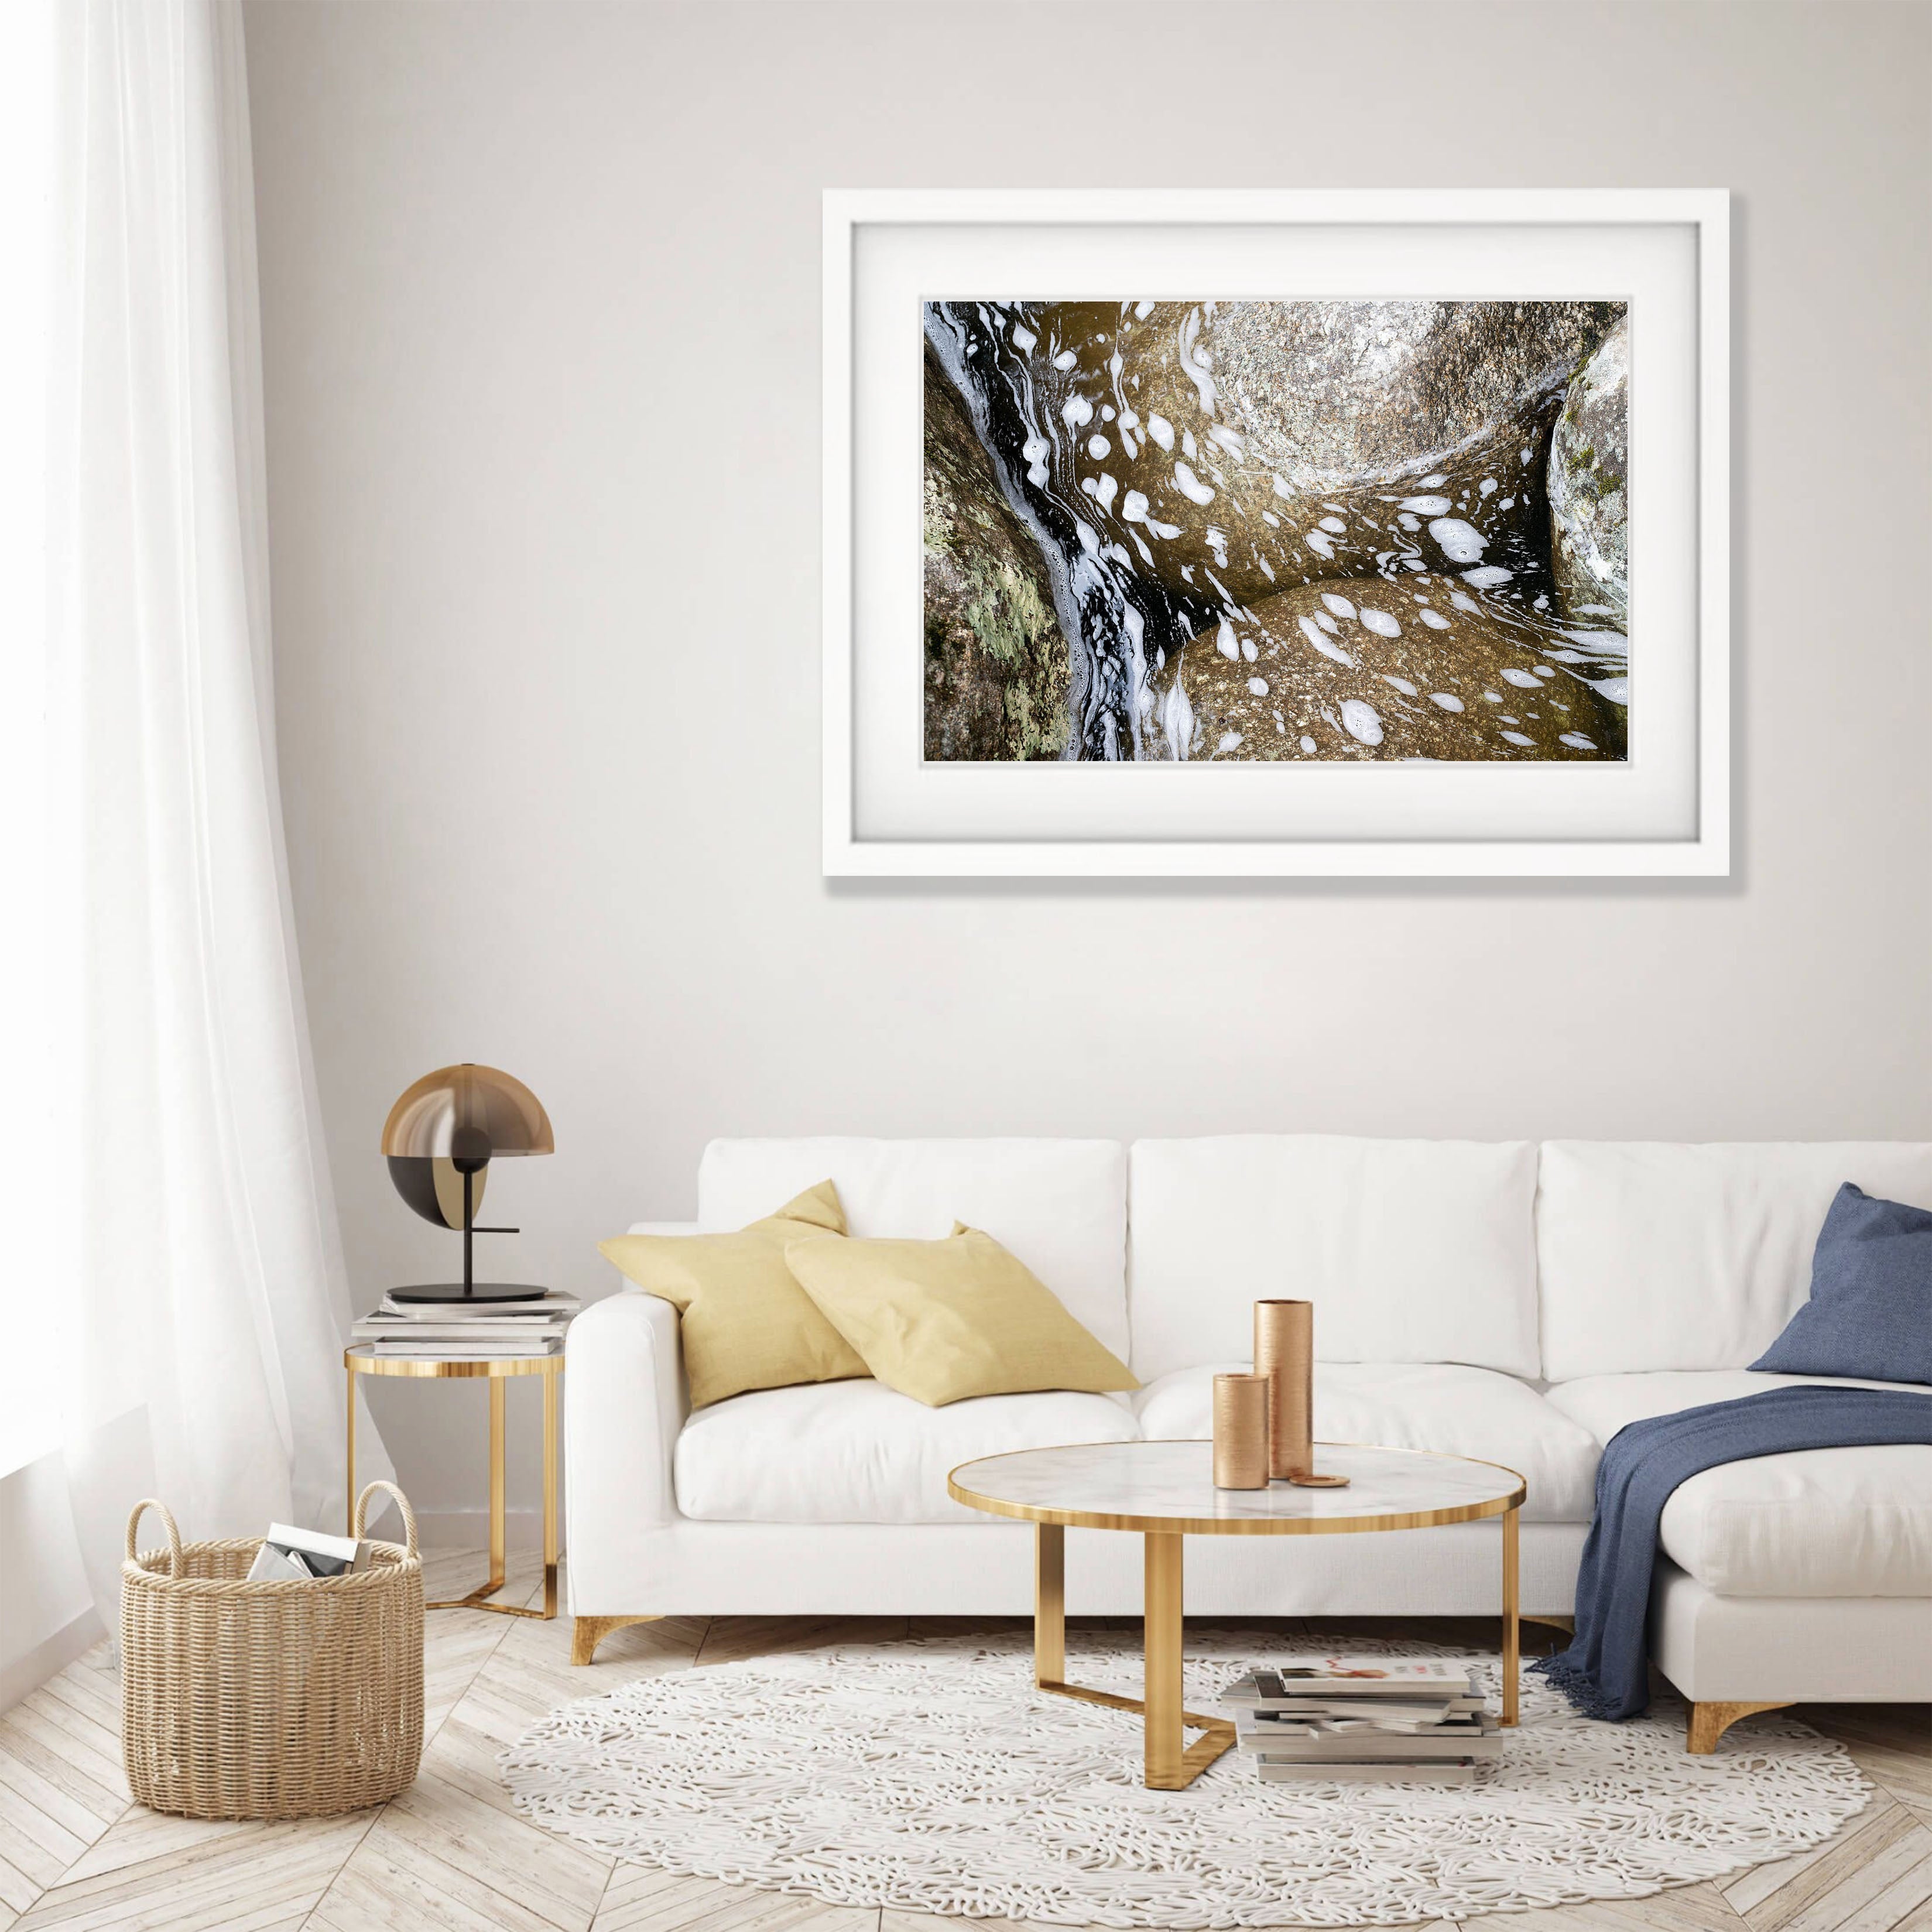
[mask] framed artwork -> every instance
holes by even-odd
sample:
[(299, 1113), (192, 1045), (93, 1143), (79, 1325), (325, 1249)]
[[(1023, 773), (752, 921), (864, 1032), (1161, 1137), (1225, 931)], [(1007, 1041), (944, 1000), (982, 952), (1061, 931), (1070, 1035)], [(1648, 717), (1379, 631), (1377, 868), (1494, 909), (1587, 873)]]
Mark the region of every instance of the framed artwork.
[(1728, 872), (1728, 198), (1722, 190), (1630, 192), (827, 192), (824, 212), (824, 868), (830, 874), (1720, 874)]

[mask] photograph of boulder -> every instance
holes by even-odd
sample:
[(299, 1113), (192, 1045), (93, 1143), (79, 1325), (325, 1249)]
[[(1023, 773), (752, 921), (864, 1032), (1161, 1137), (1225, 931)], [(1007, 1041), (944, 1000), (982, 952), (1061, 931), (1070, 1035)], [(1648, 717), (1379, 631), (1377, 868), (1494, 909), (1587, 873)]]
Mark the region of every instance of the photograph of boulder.
[(1617, 760), (1628, 756), (1627, 321), (1621, 302), (931, 302), (924, 305), (924, 754), (928, 760)]

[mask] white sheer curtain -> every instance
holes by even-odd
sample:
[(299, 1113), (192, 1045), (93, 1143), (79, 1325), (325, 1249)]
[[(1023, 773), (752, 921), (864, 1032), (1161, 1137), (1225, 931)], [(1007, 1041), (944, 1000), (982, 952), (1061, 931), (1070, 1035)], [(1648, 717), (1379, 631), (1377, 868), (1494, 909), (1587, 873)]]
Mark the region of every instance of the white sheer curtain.
[[(316, 1106), (286, 871), (274, 738), (254, 205), (238, 0), (60, 0), (50, 436), (48, 726), (56, 860), (50, 925), (58, 990), (49, 1017), (60, 1093), (53, 1132), (66, 1197), (55, 1203), (73, 1332), (63, 1379), (68, 1473), (98, 1604), (110, 1612), (120, 1520), (136, 1495), (160, 1495), (190, 1538), (251, 1534), (272, 1517), (333, 1524), (342, 1508), (342, 1345), (350, 1312)], [(372, 1431), (362, 1437), (368, 1473), (385, 1467)]]

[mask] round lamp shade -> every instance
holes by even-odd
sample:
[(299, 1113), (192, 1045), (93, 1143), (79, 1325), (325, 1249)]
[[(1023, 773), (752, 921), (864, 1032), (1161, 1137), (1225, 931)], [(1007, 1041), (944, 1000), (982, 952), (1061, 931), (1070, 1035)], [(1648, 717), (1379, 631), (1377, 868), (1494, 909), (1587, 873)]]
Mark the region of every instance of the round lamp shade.
[(554, 1139), (550, 1121), (534, 1094), (520, 1081), (500, 1070), (475, 1063), (442, 1068), (416, 1081), (394, 1102), (382, 1132), (382, 1151), (392, 1159), (445, 1160), (473, 1172), (494, 1157), (551, 1154)]

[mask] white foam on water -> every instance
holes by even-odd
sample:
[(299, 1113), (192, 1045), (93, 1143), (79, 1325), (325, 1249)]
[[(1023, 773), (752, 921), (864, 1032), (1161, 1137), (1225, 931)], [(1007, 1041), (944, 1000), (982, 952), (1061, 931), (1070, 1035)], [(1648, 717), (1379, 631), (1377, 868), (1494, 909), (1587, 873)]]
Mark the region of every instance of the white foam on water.
[(1155, 304), (1150, 301), (1141, 301), (1134, 304), (1133, 313), (1136, 320), (1144, 321), (1152, 312)]
[(1255, 555), (1256, 561), (1259, 568), (1270, 583), (1275, 582), (1275, 572), (1266, 557), (1256, 552)]
[(1512, 744), (1526, 748), (1533, 748), (1534, 742), (1533, 739), (1517, 731), (1504, 730), (1500, 734), (1504, 740)]
[(1358, 615), (1355, 606), (1346, 598), (1336, 593), (1322, 593), (1322, 601), (1328, 610), (1338, 617), (1354, 619)]
[(1172, 424), (1160, 414), (1150, 412), (1147, 419), (1147, 430), (1152, 440), (1165, 452), (1172, 452), (1174, 445), (1174, 434)]
[(1400, 625), (1394, 616), (1364, 606), (1360, 613), (1360, 620), (1364, 627), (1383, 637), (1393, 638), (1400, 635)]
[(1320, 520), (1320, 527), (1336, 535), (1346, 535), (1347, 528), (1346, 524), (1340, 518), (1330, 516)]
[(1349, 668), (1354, 668), (1354, 661), (1338, 646), (1331, 641), (1315, 622), (1305, 616), (1298, 618), (1298, 624), (1309, 642), (1324, 656)]
[(1118, 488), (1118, 481), (1110, 474), (1102, 474), (1094, 494), (1102, 511), (1110, 510)]
[(1598, 748), (1592, 740), (1580, 732), (1566, 732), (1560, 735), (1558, 742), (1574, 748), (1588, 751), (1594, 751)]
[(1512, 667), (1503, 668), (1500, 674), (1504, 680), (1520, 688), (1536, 690), (1541, 688), (1538, 679), (1530, 672)]
[(1552, 667), (1547, 665), (1536, 665), (1531, 668), (1536, 676), (1542, 679), (1553, 679), (1558, 674)]
[(1101, 419), (1105, 422), (1112, 422), (1115, 419), (1116, 412), (1112, 404), (1102, 404), (1100, 411)]
[(1261, 512), (1262, 520), (1271, 527), (1278, 529), (1281, 526), (1280, 518), (1270, 511), (1264, 510)]
[(1148, 497), (1138, 490), (1128, 490), (1124, 499), (1121, 514), (1124, 520), (1130, 524), (1146, 521), (1149, 506)]
[(1500, 566), (1486, 566), (1460, 573), (1463, 580), (1479, 589), (1492, 589), (1512, 580), (1514, 572)]
[(1549, 606), (1549, 600), (1546, 596), (1540, 596), (1534, 600), (1532, 608), (1540, 612), (1546, 611)]
[(1299, 738), (1299, 747), (1305, 754), (1313, 755), (1318, 750), (1316, 742), (1312, 737), (1304, 735)]
[(1594, 604), (1577, 606), (1578, 614), (1586, 616), (1611, 616), (1616, 614), (1611, 608)]
[(1340, 708), (1342, 724), (1350, 735), (1366, 745), (1372, 746), (1382, 742), (1383, 734), (1379, 718), (1373, 706), (1360, 699), (1344, 700)]
[(1430, 695), (1431, 701), (1448, 712), (1458, 714), (1465, 709), (1462, 699), (1453, 694), (1444, 692), (1431, 692)]
[(1019, 322), (1015, 322), (1011, 332), (1011, 340), (1014, 346), (1024, 353), (1030, 352), (1036, 345), (1038, 338), (1034, 333)]
[(1419, 515), (1434, 517), (1444, 514), (1452, 507), (1448, 497), (1432, 494), (1423, 494), (1401, 500), (1400, 508), (1405, 512), (1414, 512)]
[(1186, 461), (1177, 461), (1173, 469), (1176, 485), (1190, 501), (1204, 507), (1214, 500), (1216, 494), (1213, 488), (1200, 482), (1191, 466)]
[(1393, 674), (1384, 674), (1382, 680), (1404, 695), (1412, 698), (1419, 694), (1418, 687), (1406, 679)]
[(1476, 563), (1486, 548), (1487, 539), (1471, 524), (1462, 520), (1444, 516), (1435, 518), (1429, 525), (1430, 534), (1452, 561), (1460, 563)]
[(1533, 460), (1533, 451), (1526, 446), (1520, 452), (1520, 463), (1524, 466), (1527, 466)]
[(1076, 393), (1069, 396), (1061, 410), (1062, 418), (1071, 429), (1083, 426), (1092, 419), (1094, 412), (1093, 403), (1083, 395)]
[(1178, 359), (1183, 370), (1197, 388), (1203, 413), (1212, 417), (1216, 408), (1218, 390), (1205, 358), (1196, 354), (1196, 347), (1202, 322), (1202, 311), (1198, 308), (1190, 310), (1182, 322), (1178, 336)]
[(1484, 700), (1495, 704), (1499, 704), (1503, 701), (1501, 694), (1486, 689), (1481, 694)]
[(1217, 566), (1224, 570), (1228, 568), (1227, 533), (1216, 526), (1210, 526), (1204, 532), (1204, 540), (1214, 554)]
[(1222, 656), (1231, 660), (1238, 659), (1240, 655), (1240, 645), (1231, 622), (1224, 617), (1220, 622), (1216, 636), (1217, 648)]
[(1334, 555), (1333, 544), (1330, 538), (1318, 529), (1306, 532), (1303, 540), (1308, 548), (1325, 560), (1333, 561)]
[(1422, 526), (1418, 517), (1405, 512), (1400, 514), (1396, 520), (1402, 529), (1410, 533), (1418, 533)]
[(1216, 750), (1217, 755), (1231, 753), (1239, 747), (1243, 741), (1243, 734), (1238, 731), (1229, 730), (1223, 734), (1218, 742)]
[(1495, 491), (1498, 487), (1495, 478), (1486, 477), (1481, 480), (1479, 487), (1479, 495), (1486, 498)]
[(1258, 658), (1258, 649), (1253, 638), (1244, 637), (1241, 640), (1242, 655), (1246, 662), (1252, 664), (1256, 662)]
[(1077, 366), (1078, 358), (1076, 351), (1069, 349), (1053, 358), (1053, 367), (1063, 371), (1068, 371)]
[(1451, 628), (1450, 620), (1432, 608), (1424, 608), (1419, 614), (1422, 622), (1430, 628), (1438, 630), (1445, 630)]
[(1501, 498), (1497, 506), (1500, 512), (1506, 512), (1514, 508), (1516, 500), (1513, 496)]
[(1268, 695), (1270, 688), (1266, 680), (1258, 676), (1249, 678), (1246, 687), (1251, 694), (1258, 698), (1264, 698)]
[(1101, 547), (1099, 533), (1084, 521), (1076, 521), (1075, 526), (1077, 537), (1083, 550), (1090, 556), (1098, 555)]
[(1276, 496), (1286, 500), (1292, 500), (1294, 492), (1278, 473), (1272, 476), (1272, 486), (1274, 493)]
[(1465, 593), (1459, 590), (1452, 592), (1450, 601), (1453, 607), (1470, 614), (1481, 614), (1481, 607)]
[(1443, 484), (1448, 481), (1447, 475), (1442, 472), (1434, 472), (1421, 478), (1422, 487), (1426, 489), (1434, 489)]
[(1629, 681), (1628, 676), (1618, 676), (1594, 682), (1594, 688), (1608, 700), (1616, 704), (1626, 705), (1629, 703)]
[(1089, 440), (1087, 447), (1089, 456), (1096, 460), (1103, 459), (1111, 453), (1111, 443), (1106, 436), (1096, 434)]

